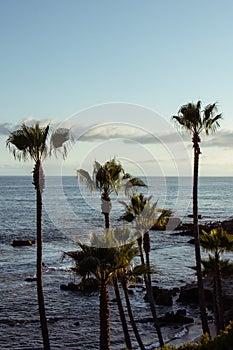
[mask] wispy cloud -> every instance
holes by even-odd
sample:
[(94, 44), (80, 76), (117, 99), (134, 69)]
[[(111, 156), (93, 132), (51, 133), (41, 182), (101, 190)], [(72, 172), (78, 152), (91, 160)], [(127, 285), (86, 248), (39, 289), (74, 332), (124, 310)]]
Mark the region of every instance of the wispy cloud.
[(149, 130), (146, 130), (133, 125), (112, 123), (108, 124), (96, 125), (94, 124), (88, 127), (80, 126), (71, 127), (72, 134), (77, 141), (90, 142), (111, 140), (114, 139), (122, 139), (126, 143), (132, 143), (149, 144), (170, 143), (174, 143), (189, 140), (189, 136), (186, 135), (182, 136), (175, 132), (163, 134), (159, 133), (154, 133)]
[(8, 135), (10, 131), (11, 127), (12, 126), (8, 123), (1, 123), (0, 126), (0, 135)]
[(52, 121), (50, 119), (38, 120), (33, 117), (29, 117), (22, 119), (20, 123), (16, 124), (10, 123), (8, 122), (0, 123), (0, 135), (9, 135), (9, 133), (13, 131), (18, 129), (22, 123), (26, 123), (25, 124), (30, 126), (33, 125), (37, 122), (39, 122), (39, 123), (42, 127), (52, 123)]
[(222, 130), (220, 131), (219, 131), (215, 134), (208, 136), (203, 142), (203, 146), (206, 147), (217, 147), (229, 149), (233, 149), (233, 130)]
[[(165, 133), (153, 132), (137, 127), (137, 125), (132, 125), (116, 123), (112, 122), (113, 123), (101, 124), (94, 124), (86, 126), (84, 125), (66, 125), (64, 122), (64, 126), (70, 128), (73, 136), (78, 142), (93, 142), (120, 139), (125, 143), (154, 144), (174, 144), (182, 142), (186, 143), (190, 143), (190, 147), (192, 146), (191, 141), (192, 138), (190, 134), (186, 133), (179, 134), (178, 132), (174, 131)], [(233, 147), (233, 130), (220, 130), (215, 134), (207, 136), (209, 137), (202, 136), (202, 140), (201, 147), (216, 147), (232, 149)], [(8, 135), (10, 131), (16, 130), (20, 125), (23, 122), (29, 125), (35, 124), (38, 120), (33, 117), (24, 118), (19, 124), (13, 124), (6, 122), (0, 124), (0, 135)], [(48, 124), (60, 127), (59, 123), (54, 123), (54, 121), (47, 119), (38, 121), (42, 127)]]

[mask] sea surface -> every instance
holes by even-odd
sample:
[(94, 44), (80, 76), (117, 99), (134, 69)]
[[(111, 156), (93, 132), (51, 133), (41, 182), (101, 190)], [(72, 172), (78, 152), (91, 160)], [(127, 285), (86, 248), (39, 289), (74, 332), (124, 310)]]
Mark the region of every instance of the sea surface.
[[(76, 177), (47, 177), (43, 198), (43, 234), (44, 290), (50, 338), (52, 349), (73, 349), (80, 350), (98, 349), (99, 335), (98, 310), (99, 305), (98, 292), (84, 295), (78, 292), (64, 291), (60, 289), (60, 285), (73, 281), (78, 282), (79, 278), (70, 273), (71, 260), (61, 261), (62, 252), (77, 249), (76, 238), (88, 244), (90, 233), (101, 233), (104, 223), (100, 208), (100, 193), (89, 193), (85, 186), (78, 183)], [(36, 282), (25, 282), (25, 278), (35, 276), (36, 270), (35, 264), (36, 252), (35, 246), (15, 248), (10, 245), (14, 239), (35, 239), (35, 193), (31, 177), (0, 177), (0, 345), (0, 350), (42, 349), (42, 344), (37, 303)], [(153, 276), (153, 281), (156, 285), (169, 288), (178, 287), (195, 280), (194, 271), (189, 268), (195, 264), (193, 246), (187, 243), (188, 238), (174, 234), (174, 221), (166, 231), (151, 231), (151, 261), (159, 273)], [(192, 214), (192, 178), (151, 177), (143, 180), (148, 184), (148, 188), (143, 190), (144, 194), (153, 196), (151, 201), (158, 201), (158, 207), (172, 210), (174, 217), (186, 222), (192, 222), (188, 215)], [(199, 222), (209, 222), (233, 217), (233, 177), (199, 177), (199, 213), (203, 217)], [(111, 349), (116, 350), (124, 349), (124, 341), (116, 303), (114, 301), (114, 294), (110, 285), (111, 313)], [(130, 298), (136, 320), (150, 316), (148, 305), (143, 299), (145, 292), (144, 286), (137, 283)], [(138, 323), (139, 330), (148, 349), (153, 349), (157, 343), (157, 336), (151, 323), (142, 324)], [(118, 199), (128, 201), (123, 192), (117, 197), (112, 195), (111, 227), (122, 225), (117, 219), (123, 212), (123, 208)], [(186, 332), (186, 328), (167, 328), (162, 328), (165, 340), (180, 336)], [(158, 316), (181, 307), (175, 300), (172, 308), (158, 307)], [(195, 318), (199, 311), (188, 307), (187, 313)], [(134, 340), (134, 349), (138, 348)], [(203, 258), (207, 255), (203, 252)]]

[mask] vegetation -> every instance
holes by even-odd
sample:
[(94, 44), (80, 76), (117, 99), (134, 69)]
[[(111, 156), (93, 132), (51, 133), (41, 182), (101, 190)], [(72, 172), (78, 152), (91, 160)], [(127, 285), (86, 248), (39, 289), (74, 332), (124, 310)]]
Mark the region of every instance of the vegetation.
[[(133, 222), (135, 224), (137, 240), (140, 254), (141, 262), (142, 265), (146, 264), (148, 273), (144, 273), (144, 279), (146, 287), (148, 299), (149, 302), (154, 323), (158, 336), (161, 347), (164, 343), (160, 327), (158, 322), (157, 315), (153, 293), (152, 288), (151, 278), (150, 253), (150, 240), (149, 229), (153, 226), (161, 219), (161, 223), (164, 224), (164, 220), (165, 216), (170, 215), (170, 211), (165, 211), (157, 208), (157, 202), (151, 205), (150, 201), (152, 196), (145, 198), (143, 194), (134, 194), (130, 199), (130, 205), (122, 201), (121, 202), (125, 207), (125, 213), (119, 218), (129, 222)], [(144, 259), (143, 249), (145, 254), (145, 258)]]
[(30, 160), (34, 161), (35, 165), (33, 171), (33, 182), (36, 192), (37, 230), (36, 228), (37, 246), (37, 289), (39, 310), (42, 333), (44, 349), (46, 350), (50, 350), (50, 344), (45, 310), (42, 277), (42, 245), (43, 241), (42, 236), (42, 194), (45, 181), (42, 164), (42, 160), (52, 153), (52, 151), (63, 151), (63, 155), (66, 156), (67, 150), (68, 142), (71, 141), (69, 129), (58, 129), (53, 132), (50, 139), (50, 145), (48, 145), (50, 125), (41, 128), (38, 122), (33, 126), (29, 126), (22, 124), (20, 128), (10, 134), (6, 142), (6, 145), (13, 154), (16, 159), (25, 161)]
[(94, 162), (93, 169), (93, 173), (92, 178), (86, 170), (80, 169), (77, 170), (77, 175), (80, 180), (85, 182), (90, 191), (98, 190), (101, 194), (101, 209), (103, 214), (105, 218), (105, 228), (110, 228), (110, 212), (112, 207), (110, 195), (114, 192), (117, 196), (121, 189), (124, 189), (126, 194), (130, 193), (134, 187), (139, 186), (146, 186), (142, 180), (133, 177), (129, 174), (125, 172), (120, 162), (117, 162), (115, 158), (114, 158), (102, 165), (96, 161)]
[[(98, 282), (99, 286), (99, 299), (100, 305), (99, 309), (100, 331), (100, 349), (106, 350), (110, 349), (110, 314), (109, 297), (108, 284), (113, 281), (117, 277), (118, 273), (126, 270), (137, 253), (137, 249), (134, 248), (134, 242), (132, 241), (129, 243), (119, 246), (116, 241), (113, 231), (108, 230), (104, 232), (101, 236), (92, 235), (91, 238), (90, 246), (77, 242), (81, 250), (63, 253), (74, 260), (75, 266), (71, 269), (77, 274), (83, 276), (90, 275), (94, 275)], [(129, 338), (128, 341), (130, 343)]]
[(226, 328), (224, 331), (220, 331), (218, 335), (213, 339), (211, 339), (209, 335), (205, 334), (199, 342), (195, 343), (188, 343), (177, 347), (169, 345), (163, 347), (159, 349), (164, 350), (232, 350), (233, 346), (233, 320)]
[(179, 111), (177, 116), (173, 116), (173, 119), (180, 128), (190, 133), (191, 133), (194, 152), (193, 182), (193, 220), (194, 226), (195, 248), (195, 252), (197, 276), (199, 296), (200, 311), (202, 323), (203, 333), (209, 333), (208, 321), (207, 318), (204, 294), (201, 266), (200, 239), (199, 238), (198, 211), (198, 181), (199, 161), (199, 157), (201, 153), (200, 146), (201, 139), (200, 136), (203, 131), (208, 136), (210, 132), (214, 132), (220, 126), (219, 122), (222, 118), (221, 114), (215, 114), (216, 110), (216, 103), (210, 104), (205, 107), (204, 110), (201, 110), (201, 103), (199, 100), (196, 104), (190, 103), (182, 106)]
[(205, 250), (213, 253), (212, 259), (214, 259), (213, 279), (214, 291), (214, 307), (215, 319), (216, 327), (217, 331), (224, 329), (223, 304), (222, 299), (222, 292), (221, 271), (220, 256), (226, 251), (233, 251), (233, 236), (227, 233), (222, 227), (220, 227), (211, 230), (209, 234), (203, 230), (202, 234), (200, 237), (200, 241), (201, 245)]
[[(115, 158), (113, 158), (102, 165), (96, 161), (94, 163), (93, 170), (93, 174), (92, 179), (88, 172), (82, 169), (77, 170), (77, 174), (80, 179), (85, 182), (88, 187), (91, 191), (96, 190), (101, 193), (101, 210), (104, 215), (105, 219), (105, 229), (109, 230), (110, 224), (110, 212), (112, 207), (110, 195), (113, 191), (117, 196), (121, 189), (124, 189), (125, 194), (129, 194), (136, 186), (146, 186), (142, 180), (133, 177), (125, 172), (120, 162), (117, 162)], [(117, 273), (113, 279), (113, 283), (118, 306), (120, 315), (127, 348), (131, 350), (131, 343), (128, 328), (120, 295), (118, 283), (118, 278)], [(115, 241), (116, 244), (119, 245), (119, 241)], [(100, 244), (100, 241), (95, 243)], [(139, 335), (137, 337), (139, 340)]]
[[(122, 303), (121, 292), (124, 293), (128, 315), (136, 339), (141, 350), (145, 349), (134, 318), (130, 303), (127, 286), (129, 277), (135, 274), (143, 274), (149, 302), (161, 349), (166, 350), (190, 350), (195, 349), (206, 350), (213, 349), (230, 350), (233, 346), (233, 322), (224, 330), (225, 324), (223, 314), (221, 278), (223, 274), (232, 273), (229, 262), (220, 259), (222, 252), (233, 250), (233, 237), (221, 228), (214, 229), (209, 233), (203, 231), (203, 235), (199, 235), (198, 214), (198, 181), (201, 134), (213, 132), (220, 126), (221, 114), (216, 114), (216, 104), (209, 104), (201, 111), (201, 101), (195, 104), (189, 103), (181, 107), (177, 116), (172, 116), (175, 123), (185, 130), (191, 133), (194, 153), (193, 184), (193, 214), (196, 266), (199, 296), (199, 302), (203, 333), (204, 334), (200, 342), (176, 347), (165, 345), (158, 320), (152, 288), (151, 274), (153, 269), (150, 262), (151, 243), (150, 236), (151, 227), (161, 230), (165, 228), (172, 213), (170, 210), (158, 209), (157, 202), (151, 203), (151, 196), (146, 197), (141, 193), (135, 193), (135, 188), (147, 186), (143, 181), (125, 172), (120, 162), (113, 158), (103, 164), (94, 162), (92, 175), (82, 169), (77, 169), (77, 177), (84, 182), (91, 191), (99, 191), (101, 198), (101, 210), (104, 217), (105, 229), (102, 235), (91, 234), (90, 245), (77, 242), (79, 250), (63, 253), (73, 260), (72, 272), (81, 276), (83, 288), (87, 281), (96, 281), (99, 291), (99, 315), (100, 331), (99, 344), (101, 350), (110, 350), (110, 320), (109, 283), (113, 284), (120, 314), (127, 350), (133, 349), (128, 327), (128, 323)], [(72, 140), (69, 129), (58, 129), (50, 134), (50, 124), (43, 128), (37, 123), (33, 126), (21, 125), (19, 129), (11, 133), (7, 139), (6, 144), (13, 156), (20, 161), (33, 160), (35, 164), (33, 171), (33, 183), (36, 193), (36, 203), (37, 271), (37, 293), (44, 350), (50, 350), (50, 343), (45, 308), (43, 288), (42, 259), (43, 238), (42, 233), (42, 197), (45, 184), (45, 179), (42, 163), (47, 156), (60, 154), (65, 157)], [(203, 264), (205, 273), (211, 274), (213, 278), (214, 294), (214, 309), (216, 328), (219, 334), (215, 339), (210, 340), (208, 322), (206, 312), (201, 264)], [(130, 197), (130, 202), (119, 201), (125, 206), (125, 212), (119, 219), (131, 222), (135, 230), (134, 235), (127, 227), (118, 227), (110, 231), (111, 193), (118, 195), (120, 190), (124, 190), (126, 195)], [(201, 260), (200, 246), (211, 254), (208, 261)], [(132, 261), (138, 253), (141, 259), (141, 265), (132, 269)], [(135, 240), (139, 245), (135, 249)]]

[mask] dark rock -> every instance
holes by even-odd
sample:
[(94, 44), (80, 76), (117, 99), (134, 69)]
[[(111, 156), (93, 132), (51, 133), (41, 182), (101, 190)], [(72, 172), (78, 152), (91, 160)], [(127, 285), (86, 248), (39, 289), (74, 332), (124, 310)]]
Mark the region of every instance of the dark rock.
[(60, 289), (63, 290), (75, 291), (79, 291), (80, 290), (78, 284), (72, 283), (74, 282), (69, 282), (68, 285), (62, 284), (61, 286), (60, 284)]
[[(152, 287), (154, 299), (156, 304), (159, 305), (168, 306), (172, 306), (173, 304), (173, 299), (172, 297), (176, 295), (176, 294), (179, 290), (179, 288), (167, 289), (165, 289), (155, 286)], [(144, 298), (144, 300), (148, 301), (148, 298), (147, 293)]]
[(27, 277), (27, 279), (26, 277), (24, 281), (29, 282), (33, 282), (37, 280), (37, 278), (35, 277)]
[(14, 247), (29, 246), (31, 246), (35, 244), (35, 240), (13, 240), (12, 244), (10, 244)]
[(186, 310), (184, 309), (179, 309), (175, 314), (172, 310), (172, 312), (168, 312), (162, 317), (161, 317), (158, 319), (160, 324), (166, 325), (171, 324), (183, 324), (192, 323), (194, 322), (193, 318), (189, 317), (186, 316)]
[[(193, 323), (194, 321), (194, 319), (186, 315), (186, 310), (184, 309), (179, 309), (175, 314), (172, 310), (172, 312), (168, 312), (163, 316), (158, 318), (158, 323), (159, 321), (160, 326), (174, 325), (181, 324), (186, 324)], [(138, 320), (138, 322), (143, 323), (153, 323), (153, 318), (149, 317), (148, 317)]]
[(131, 289), (127, 289), (127, 291), (129, 295), (133, 295), (134, 293), (135, 292)]
[[(200, 213), (198, 216), (198, 219), (202, 219), (203, 217)], [(188, 214), (190, 215), (186, 215), (188, 216), (186, 217), (193, 218), (193, 214)]]
[(159, 293), (155, 299), (155, 303), (158, 305), (168, 306), (172, 306), (173, 304), (173, 300), (171, 294), (167, 291), (163, 290), (165, 291)]
[(78, 285), (80, 290), (84, 292), (93, 292), (98, 291), (99, 287), (98, 281), (94, 278), (90, 277), (91, 278), (86, 278), (81, 280), (81, 281)]
[(86, 292), (94, 292), (98, 290), (98, 283), (96, 279), (94, 278), (89, 278), (81, 281), (80, 283), (76, 284), (72, 282), (69, 282), (68, 285), (63, 284), (59, 286), (61, 290), (77, 291)]
[[(181, 288), (180, 294), (178, 299), (177, 301), (182, 303), (191, 304), (196, 304), (196, 306), (199, 302), (198, 291), (198, 289), (196, 285), (188, 285), (186, 286)], [(213, 294), (211, 290), (210, 289), (206, 289), (204, 290), (206, 302), (207, 306), (212, 306), (213, 298)]]
[(78, 321), (73, 324), (76, 326), (80, 326), (80, 322)]
[(222, 222), (222, 225), (223, 229), (227, 231), (228, 233), (233, 234), (233, 219), (229, 219), (231, 220), (226, 220)]

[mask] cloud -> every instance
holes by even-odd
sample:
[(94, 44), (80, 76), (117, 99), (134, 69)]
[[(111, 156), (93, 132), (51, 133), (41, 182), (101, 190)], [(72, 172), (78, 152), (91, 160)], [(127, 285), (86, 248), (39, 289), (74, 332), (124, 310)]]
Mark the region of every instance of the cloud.
[(233, 130), (220, 130), (222, 131), (218, 131), (216, 134), (210, 135), (203, 140), (203, 147), (216, 147), (220, 148), (233, 149)]
[(25, 123), (27, 125), (31, 126), (35, 124), (37, 121), (43, 127), (49, 125), (47, 124), (52, 124), (52, 121), (48, 119), (40, 120), (38, 120), (33, 117), (29, 117), (21, 120), (22, 121), (18, 124), (8, 123), (9, 122), (0, 123), (0, 135), (9, 135), (9, 133), (13, 131), (18, 129), (20, 127), (21, 123)]
[(189, 135), (181, 135), (176, 132), (172, 132), (163, 134), (159, 133), (154, 133), (149, 130), (142, 129), (134, 125), (123, 124), (113, 123), (103, 124), (102, 125), (94, 124), (88, 127), (80, 126), (71, 127), (71, 131), (74, 138), (75, 139), (80, 142), (86, 142), (103, 141), (115, 139), (122, 139), (126, 143), (133, 143), (148, 144), (175, 143), (189, 140), (190, 139)]
[(1, 123), (0, 126), (0, 135), (8, 135), (10, 131), (11, 126), (10, 125), (9, 123)]

